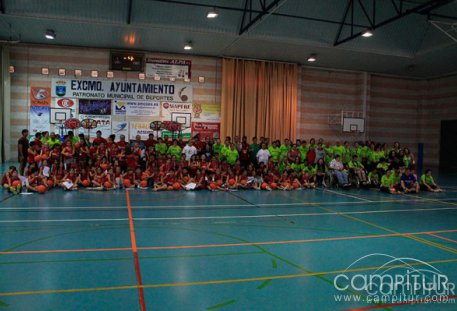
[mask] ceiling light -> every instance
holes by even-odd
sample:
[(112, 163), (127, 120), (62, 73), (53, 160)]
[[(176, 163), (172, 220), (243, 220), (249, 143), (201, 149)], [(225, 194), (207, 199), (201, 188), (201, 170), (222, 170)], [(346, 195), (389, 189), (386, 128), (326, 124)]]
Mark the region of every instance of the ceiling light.
[(370, 29), (366, 29), (368, 30), (365, 30), (362, 34), (363, 37), (368, 38), (372, 36), (373, 36), (373, 31)]
[(140, 80), (144, 80), (145, 78), (145, 73), (139, 73), (139, 78)]
[(208, 11), (207, 14), (207, 18), (209, 19), (213, 19), (217, 17), (218, 17), (219, 14), (218, 13), (216, 10), (217, 9), (212, 9)]
[(173, 82), (177, 79), (173, 76), (170, 76), (169, 79), (172, 83)]
[(192, 50), (193, 46), (192, 47), (192, 42), (190, 41), (188, 42), (184, 45), (184, 50)]
[(315, 62), (317, 59), (316, 54), (312, 54), (308, 57), (307, 61), (310, 62)]
[(51, 29), (48, 29), (47, 31), (46, 29), (45, 38), (50, 40), (54, 40), (56, 37), (55, 31)]
[(106, 73), (107, 78), (112, 79), (110, 78), (114, 78), (114, 73), (111, 71), (107, 71), (107, 75)]
[(41, 70), (42, 75), (49, 75), (49, 68), (45, 67), (44, 66)]
[(91, 73), (91, 77), (96, 78), (98, 77), (98, 71), (96, 70), (92, 70)]
[(82, 70), (78, 69), (77, 68), (74, 72), (75, 76), (82, 76)]
[(9, 67), (9, 73), (14, 73), (15, 71), (15, 67), (11, 65)]
[(153, 80), (154, 78), (155, 81), (159, 81), (160, 80), (160, 76), (158, 74), (154, 74)]
[(65, 76), (66, 74), (66, 70), (62, 68), (61, 67), (58, 71), (59, 76)]

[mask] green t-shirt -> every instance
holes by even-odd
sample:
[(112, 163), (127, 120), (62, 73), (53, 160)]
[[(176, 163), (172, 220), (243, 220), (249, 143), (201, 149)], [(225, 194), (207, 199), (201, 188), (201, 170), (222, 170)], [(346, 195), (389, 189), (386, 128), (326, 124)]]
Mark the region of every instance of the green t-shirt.
[(287, 146), (283, 144), (282, 144), (279, 149), (280, 149), (280, 159), (283, 159), (291, 149), (291, 145)]
[(392, 179), (386, 175), (383, 175), (381, 179), (381, 185), (385, 187), (392, 188), (394, 184)]
[(214, 154), (220, 154), (222, 146), (222, 144), (214, 144), (212, 147)]
[(423, 184), (427, 184), (429, 185), (434, 184), (434, 180), (432, 176), (429, 176), (425, 174), (424, 173), (421, 177), (421, 183)]
[(379, 177), (377, 173), (371, 172), (368, 174), (369, 179), (376, 181), (379, 181)]
[(351, 168), (362, 168), (363, 166), (359, 161), (355, 161), (355, 162), (351, 160), (350, 162), (349, 160), (348, 166)]
[(343, 159), (344, 154), (344, 150), (345, 150), (344, 146), (341, 145), (339, 146), (334, 145), (332, 149), (333, 149), (333, 154), (336, 155), (340, 155)]
[(301, 164), (292, 163), (291, 165), (290, 165), (293, 170), (297, 173), (298, 173), (303, 169), (303, 165)]
[(389, 166), (390, 165), (386, 162), (381, 162), (383, 163), (378, 163), (376, 167), (385, 171), (387, 171)]
[(235, 149), (227, 149), (225, 153), (225, 155), (227, 159), (227, 163), (231, 164), (229, 165), (234, 165), (237, 160), (239, 156), (239, 154), (237, 150)]
[(181, 147), (177, 145), (177, 146), (172, 145), (168, 148), (168, 152), (167, 153), (173, 156), (175, 156), (176, 159), (179, 160), (181, 159), (181, 155), (182, 151)]
[(315, 166), (313, 167), (305, 166), (307, 167), (304, 167), (303, 171), (306, 173), (313, 174), (315, 174), (317, 170)]
[(309, 147), (307, 146), (303, 147), (301, 144), (297, 149), (298, 150), (300, 154), (300, 159), (302, 163), (307, 157), (307, 154), (309, 150)]
[(268, 146), (270, 147), (268, 149), (270, 153), (274, 163), (277, 163), (279, 161), (280, 149), (279, 147)]
[(165, 155), (167, 152), (167, 145), (164, 143), (157, 143), (155, 146), (155, 151), (161, 153), (159, 154)]

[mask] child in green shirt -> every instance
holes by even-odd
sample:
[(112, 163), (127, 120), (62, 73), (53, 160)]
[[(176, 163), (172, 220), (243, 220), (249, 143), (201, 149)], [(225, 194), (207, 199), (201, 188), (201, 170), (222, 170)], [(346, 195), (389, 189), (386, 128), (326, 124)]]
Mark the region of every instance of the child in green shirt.
[(443, 192), (443, 190), (434, 182), (434, 178), (432, 176), (432, 171), (429, 169), (428, 168), (422, 176), (421, 175), (420, 186), (421, 190), (425, 191), (436, 192)]

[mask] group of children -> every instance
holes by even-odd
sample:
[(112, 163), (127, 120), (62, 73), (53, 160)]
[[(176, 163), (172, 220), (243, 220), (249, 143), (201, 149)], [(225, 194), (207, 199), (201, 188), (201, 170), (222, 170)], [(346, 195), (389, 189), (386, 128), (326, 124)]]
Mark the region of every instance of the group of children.
[(326, 144), (322, 139), (309, 141), (297, 140), (295, 144), (288, 140), (270, 142), (268, 138), (261, 137), (258, 144), (256, 136), (249, 145), (246, 137), (227, 137), (223, 145), (220, 140), (207, 138), (200, 140), (198, 136), (186, 143), (181, 137), (171, 140), (167, 137), (157, 139), (152, 135), (144, 141), (139, 137), (128, 143), (122, 134), (117, 142), (114, 134), (105, 139), (97, 131), (97, 137), (90, 143), (82, 134), (77, 137), (70, 132), (60, 141), (54, 133), (38, 133), (31, 142), (27, 141), (28, 131), (24, 130), (19, 141), (19, 172), (13, 165), (2, 177), (2, 186), (14, 194), (24, 191), (44, 193), (53, 188), (61, 188), (67, 191), (81, 189), (106, 190), (138, 188), (156, 191), (199, 190), (223, 191), (243, 189), (276, 190), (312, 189), (319, 186), (329, 187), (333, 182), (343, 187), (356, 186), (376, 188), (389, 193), (417, 192), (421, 189), (427, 191), (442, 191), (434, 181), (429, 169), (418, 180), (414, 173), (415, 159), (410, 151), (396, 143), (391, 147), (368, 141), (364, 143), (356, 142), (351, 146), (347, 143)]

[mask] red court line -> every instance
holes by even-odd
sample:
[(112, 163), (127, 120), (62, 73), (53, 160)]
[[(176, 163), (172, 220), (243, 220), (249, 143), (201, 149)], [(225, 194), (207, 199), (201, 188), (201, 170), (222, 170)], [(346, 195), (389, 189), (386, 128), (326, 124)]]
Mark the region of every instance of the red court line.
[[(441, 230), (417, 232), (397, 233), (381, 234), (371, 235), (351, 236), (335, 237), (312, 239), (276, 241), (250, 242), (242, 243), (209, 244), (196, 245), (154, 246), (137, 247), (137, 250), (150, 250), (173, 249), (211, 248), (222, 247), (250, 246), (257, 245), (271, 245), (288, 244), (307, 243), (344, 240), (363, 239), (378, 238), (417, 235), (430, 235), (436, 233), (450, 233), (457, 232), (457, 229), (451, 229), (449, 230)], [(46, 253), (61, 253), (94, 252), (117, 251), (131, 251), (133, 248), (91, 248), (87, 249), (72, 249), (50, 250), (30, 250), (8, 251), (0, 252), (0, 255), (29, 254)]]
[(431, 233), (430, 233), (427, 235), (433, 236), (437, 238), (451, 242), (457, 244), (457, 241), (455, 240), (444, 237)]
[(145, 303), (144, 292), (139, 262), (136, 241), (132, 212), (130, 200), (129, 191), (125, 191), (128, 211), (129, 223), (131, 240), (132, 246), (132, 250), (134, 257), (135, 269), (137, 281), (138, 288), (138, 293), (141, 311), (146, 311), (146, 307)]
[[(431, 300), (429, 299), (421, 299), (419, 300), (407, 301), (395, 303), (387, 304), (372, 306), (358, 308), (350, 309), (346, 309), (342, 311), (365, 311), (378, 309), (382, 309), (391, 307), (395, 307), (409, 305), (425, 303), (431, 302)], [(457, 298), (457, 294), (452, 296), (447, 296), (448, 299), (453, 299)]]

